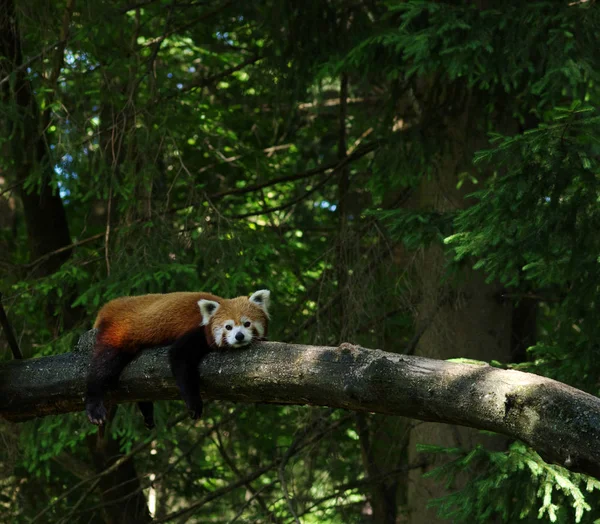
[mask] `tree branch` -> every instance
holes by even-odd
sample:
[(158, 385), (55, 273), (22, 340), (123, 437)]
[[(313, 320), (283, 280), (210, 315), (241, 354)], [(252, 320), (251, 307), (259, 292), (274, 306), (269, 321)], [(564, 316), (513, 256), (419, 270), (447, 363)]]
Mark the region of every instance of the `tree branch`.
[[(512, 370), (502, 370), (490, 366), (449, 362), (366, 349), (346, 344), (336, 348), (266, 342), (249, 349), (225, 351), (208, 355), (200, 367), (203, 395), (208, 398), (245, 402), (318, 405), (412, 417), (421, 420), (463, 425), (498, 432), (523, 441), (540, 453), (545, 460), (558, 463), (569, 469), (600, 477), (600, 399), (559, 382), (539, 376)], [(82, 410), (85, 379), (95, 332), (91, 331), (83, 335), (74, 353), (3, 363), (0, 367), (0, 416), (12, 421), (21, 421), (34, 417)], [(112, 401), (123, 402), (180, 398), (169, 368), (166, 348), (145, 351), (123, 372), (119, 387), (111, 396)]]
[(143, 43), (143, 47), (148, 47), (163, 41), (174, 34), (184, 31), (194, 26), (200, 22), (208, 19), (220, 13), (229, 7), (233, 2), (233, 0), (226, 0), (225, 2), (213, 10), (201, 14), (183, 25), (166, 32), (162, 35), (158, 37), (150, 39)]
[(255, 55), (248, 57), (248, 58), (237, 65), (226, 69), (209, 77), (196, 79), (176, 91), (173, 92), (171, 96), (166, 96), (162, 98), (170, 98), (189, 91), (206, 87), (231, 75), (236, 72), (241, 70), (248, 66), (253, 64), (262, 59), (262, 57)]
[(226, 218), (231, 219), (241, 219), (268, 214), (290, 208), (303, 201), (309, 197), (313, 193), (320, 189), (331, 180), (335, 173), (335, 171), (329, 175), (310, 189), (299, 196), (283, 204), (268, 208), (264, 208), (260, 210), (236, 215), (225, 215)]
[[(357, 150), (340, 162), (332, 162), (304, 172), (277, 178), (257, 184), (244, 187), (231, 189), (212, 194), (207, 196), (208, 200), (214, 202), (227, 196), (236, 195), (241, 195), (260, 190), (277, 184), (306, 178), (332, 170), (331, 174), (336, 172), (348, 163), (358, 159), (374, 150), (378, 148), (379, 143), (374, 141)], [(39, 264), (52, 257), (75, 248), (105, 237), (106, 233), (104, 230), (102, 233), (96, 234), (47, 253), (33, 261), (22, 266), (27, 269), (35, 268)], [(165, 211), (162, 215), (166, 215), (175, 213), (190, 206), (190, 203), (186, 205), (172, 208)], [(151, 220), (152, 218), (143, 217), (135, 220), (125, 225), (128, 227)], [(244, 216), (252, 216), (268, 212), (272, 212), (277, 209), (272, 209), (262, 212), (256, 212)], [(111, 228), (113, 232), (123, 228), (125, 226), (115, 226)], [(230, 218), (238, 218), (245, 215), (240, 215), (236, 217), (227, 217)], [(306, 193), (302, 198), (307, 197)], [(289, 207), (289, 203), (284, 207)]]
[(2, 301), (2, 294), (0, 291), (0, 325), (3, 330), (8, 344), (12, 351), (14, 359), (23, 359), (23, 355), (21, 351), (18, 343), (15, 336), (10, 323), (3, 306)]
[(353, 154), (346, 157), (342, 160), (337, 160), (306, 171), (273, 179), (260, 183), (239, 188), (230, 189), (216, 193), (210, 196), (213, 201), (227, 196), (236, 195), (242, 195), (251, 192), (258, 191), (276, 184), (298, 180), (307, 178), (324, 173), (332, 169), (332, 173), (338, 171), (351, 162), (359, 159), (378, 148), (381, 142), (373, 141), (356, 150)]

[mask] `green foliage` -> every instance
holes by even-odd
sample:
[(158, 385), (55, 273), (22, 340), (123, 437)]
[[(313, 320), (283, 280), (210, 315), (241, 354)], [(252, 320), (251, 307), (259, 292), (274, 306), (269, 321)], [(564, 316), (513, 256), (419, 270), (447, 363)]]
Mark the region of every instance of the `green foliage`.
[[(589, 233), (598, 225), (599, 216), (597, 210), (598, 187), (596, 173), (598, 166), (595, 151), (598, 147), (600, 117), (594, 115), (594, 109), (576, 105), (570, 110), (558, 108), (552, 122), (518, 136), (508, 137), (495, 136), (494, 140), (498, 145), (495, 149), (479, 152), (475, 160), (500, 169), (482, 191), (475, 193), (478, 202), (457, 218), (457, 229), (464, 231), (446, 240), (455, 243), (457, 257), (473, 256), (478, 258), (477, 267), (485, 270), (489, 280), (499, 279), (509, 285), (518, 285), (521, 279), (535, 281), (542, 287), (558, 285), (572, 278), (577, 264), (579, 276), (587, 281), (597, 263), (597, 257), (593, 255), (597, 238)], [(527, 249), (515, 253), (511, 248), (523, 245)]]
[(419, 211), (418, 212), (402, 209), (396, 209), (392, 210), (381, 210), (370, 212), (384, 223), (389, 224), (388, 229), (393, 237), (401, 240), (408, 249), (415, 249), (425, 247), (434, 242), (440, 243), (447, 237), (452, 230), (452, 223), (454, 217), (452, 213), (427, 212)]
[(597, 504), (600, 483), (595, 479), (568, 471), (561, 467), (547, 464), (533, 451), (521, 443), (515, 441), (507, 452), (491, 452), (479, 446), (470, 451), (429, 446), (421, 446), (422, 451), (455, 456), (452, 460), (426, 474), (426, 476), (445, 482), (448, 487), (457, 482), (465, 482), (464, 486), (446, 497), (431, 501), (431, 506), (437, 508), (440, 516), (454, 521), (487, 522), (499, 517), (502, 522), (538, 522), (542, 519), (552, 522), (589, 522), (593, 505)]
[(455, 251), (457, 259), (473, 259), (475, 268), (483, 270), (489, 281), (497, 279), (513, 289), (536, 289), (547, 302), (543, 307), (550, 321), (542, 324), (539, 344), (530, 350), (537, 360), (538, 369), (556, 378), (598, 391), (594, 377), (600, 371), (595, 356), (597, 349), (598, 326), (593, 312), (600, 283), (597, 270), (598, 264), (600, 215), (598, 211), (600, 192), (597, 155), (600, 135), (600, 120), (595, 109), (575, 103), (569, 108), (556, 108), (550, 121), (522, 134), (510, 137), (494, 136), (495, 148), (479, 152), (476, 158), (480, 165), (493, 166), (497, 170), (483, 189), (473, 194), (475, 200), (472, 206), (455, 218), (456, 233), (445, 240)]
[[(507, 93), (521, 97), (523, 106), (542, 113), (566, 98), (583, 99), (598, 80), (599, 74), (593, 49), (596, 25), (600, 20), (598, 11), (591, 4), (581, 3), (577, 8), (563, 2), (547, 1), (522, 3), (517, 1), (503, 2), (496, 7), (484, 9), (469, 3), (414, 1), (390, 0), (388, 13), (389, 25), (378, 34), (366, 38), (350, 52), (347, 58), (348, 65), (384, 75), (388, 79), (408, 80), (441, 73), (450, 81), (465, 80), (470, 87), (496, 94)], [(398, 68), (398, 57), (406, 66)], [(526, 112), (518, 111), (523, 118)]]
[(85, 438), (96, 432), (87, 422), (82, 413), (63, 416), (50, 416), (43, 419), (30, 422), (23, 425), (23, 430), (20, 435), (20, 443), (23, 448), (23, 465), (31, 476), (43, 477), (48, 482), (52, 477), (52, 469), (50, 461), (63, 453), (72, 453), (79, 447), (85, 444)]

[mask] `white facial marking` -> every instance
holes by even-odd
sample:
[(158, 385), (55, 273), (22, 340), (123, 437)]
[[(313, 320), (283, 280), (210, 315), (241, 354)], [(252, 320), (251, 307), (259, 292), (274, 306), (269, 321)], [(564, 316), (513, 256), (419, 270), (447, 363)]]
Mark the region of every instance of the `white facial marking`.
[(213, 336), (215, 340), (215, 344), (219, 347), (222, 347), (227, 341), (229, 332), (231, 332), (226, 328), (230, 327), (233, 330), (234, 322), (231, 318), (219, 325), (213, 325)]
[(213, 330), (213, 335), (215, 342), (215, 343), (219, 348), (222, 344), (223, 340), (224, 327), (218, 327)]
[(268, 310), (270, 303), (270, 290), (265, 289), (254, 292), (250, 297), (249, 300), (261, 308), (268, 317)]
[(211, 300), (201, 299), (198, 303), (202, 318), (201, 326), (207, 325), (218, 309), (219, 309), (220, 305), (219, 303)]
[(258, 333), (259, 336), (262, 337), (264, 336), (265, 331), (263, 323), (259, 321), (255, 321), (253, 324), (254, 327)]

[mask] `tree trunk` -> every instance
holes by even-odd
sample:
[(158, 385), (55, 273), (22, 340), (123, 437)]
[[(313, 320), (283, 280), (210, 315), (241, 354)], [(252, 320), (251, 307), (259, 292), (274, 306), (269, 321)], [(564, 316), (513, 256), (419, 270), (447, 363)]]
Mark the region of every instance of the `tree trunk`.
[[(425, 249), (417, 266), (422, 297), (418, 312), (417, 329), (425, 329), (416, 349), (416, 354), (438, 359), (447, 359), (460, 357), (486, 361), (494, 359), (504, 362), (511, 361), (511, 339), (512, 305), (507, 301), (498, 300), (502, 287), (498, 283), (486, 284), (484, 273), (471, 269), (469, 261), (449, 281), (445, 281), (448, 259), (444, 248), (437, 243)], [(465, 195), (474, 189), (469, 183), (457, 190), (459, 173), (472, 169), (470, 163), (473, 153), (485, 144), (483, 130), (479, 135), (470, 128), (475, 125), (469, 116), (479, 114), (471, 95), (462, 98), (466, 108), (462, 114), (454, 115), (448, 113), (441, 123), (447, 139), (442, 146), (436, 172), (431, 180), (424, 180), (419, 190), (418, 204), (421, 209), (449, 212), (466, 207)], [(430, 423), (417, 424), (410, 434), (408, 463), (426, 462), (427, 466), (410, 472), (408, 485), (409, 523), (416, 524), (438, 522), (435, 511), (427, 508), (428, 501), (448, 494), (442, 483), (422, 478), (423, 474), (442, 464), (445, 459), (440, 456), (422, 455), (416, 451), (416, 444), (422, 444), (470, 449), (479, 444), (491, 449), (504, 449), (507, 443), (505, 438), (484, 436), (476, 430), (459, 426)], [(464, 479), (460, 479), (451, 489), (460, 487)]]
[[(100, 491), (103, 504), (102, 512), (105, 520), (108, 524), (143, 524), (151, 521), (147, 505), (136, 470), (134, 462), (130, 459), (124, 462), (109, 474), (100, 477), (98, 487)], [(120, 450), (119, 442), (111, 437), (107, 431), (105, 436), (101, 439), (96, 433), (87, 437), (88, 445), (96, 471), (101, 472), (114, 464), (124, 455)]]
[[(15, 111), (4, 113), (15, 117), (8, 117), (3, 126), (7, 136), (11, 136), (9, 156), (14, 160), (14, 183), (20, 183), (19, 195), (22, 201), (30, 247), (31, 256), (34, 260), (65, 246), (70, 245), (71, 239), (64, 206), (58, 191), (52, 187), (54, 174), (48, 153), (47, 142), (39, 111), (23, 63), (17, 17), (13, 0), (0, 0), (0, 54), (5, 60), (0, 61), (0, 80), (9, 75), (14, 75), (14, 79), (1, 85), (1, 99), (3, 104), (12, 105)], [(70, 255), (70, 251), (64, 251), (59, 255), (49, 258), (37, 266), (36, 274), (43, 276), (53, 273)], [(35, 179), (36, 174), (39, 181), (32, 190), (25, 189), (23, 182), (28, 179)]]
[[(55, 186), (55, 177), (47, 141), (46, 131), (51, 113), (41, 115), (23, 64), (22, 47), (18, 24), (18, 18), (13, 0), (0, 0), (0, 80), (10, 76), (11, 80), (0, 85), (0, 102), (11, 109), (4, 112), (5, 119), (1, 124), (6, 137), (10, 137), (4, 150), (5, 158), (12, 161), (9, 168), (14, 184), (18, 184), (18, 192), (23, 208), (28, 238), (31, 261), (38, 261), (32, 268), (31, 276), (44, 277), (56, 272), (71, 255), (71, 250), (64, 250), (55, 255), (51, 254), (71, 244), (71, 238), (65, 210), (59, 191)], [(57, 335), (61, 327), (57, 320), (53, 297), (48, 296), (46, 315), (49, 328)], [(79, 318), (80, 310), (67, 308), (61, 314), (63, 327), (70, 330)], [(59, 72), (62, 61), (62, 57), (56, 66)], [(55, 83), (58, 72), (51, 78)], [(61, 53), (64, 47), (58, 46)]]

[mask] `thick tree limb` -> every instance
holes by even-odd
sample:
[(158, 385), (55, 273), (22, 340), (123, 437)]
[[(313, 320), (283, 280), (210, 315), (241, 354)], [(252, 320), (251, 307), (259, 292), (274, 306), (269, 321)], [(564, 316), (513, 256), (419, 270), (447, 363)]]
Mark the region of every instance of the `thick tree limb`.
[[(462, 364), (390, 353), (343, 344), (338, 348), (286, 344), (266, 341), (246, 350), (231, 350), (209, 355), (200, 366), (203, 394), (207, 398), (247, 402), (324, 405), (333, 407), (406, 416), (423, 420), (457, 424), (494, 431), (524, 441), (535, 449), (547, 460), (600, 478), (600, 399), (564, 384), (536, 375), (482, 365)], [(34, 417), (82, 410), (86, 372), (94, 331), (84, 334), (73, 353), (42, 358), (8, 362), (0, 365), (0, 416), (12, 421), (20, 421)], [(118, 389), (110, 398), (118, 403), (141, 400), (178, 399), (179, 395), (169, 368), (165, 348), (144, 351), (124, 372)]]

